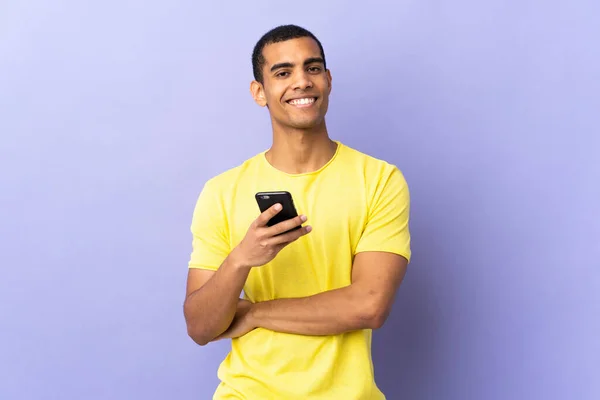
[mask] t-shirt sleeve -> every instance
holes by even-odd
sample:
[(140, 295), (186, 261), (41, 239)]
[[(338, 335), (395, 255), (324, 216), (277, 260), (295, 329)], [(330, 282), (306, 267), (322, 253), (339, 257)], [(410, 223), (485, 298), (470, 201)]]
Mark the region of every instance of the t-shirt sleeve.
[(380, 251), (398, 254), (410, 261), (411, 255), (409, 222), (410, 208), (410, 197), (408, 185), (401, 171), (394, 166), (393, 169), (382, 175), (376, 189), (368, 211), (367, 223), (356, 249), (356, 253), (368, 251)]
[(191, 226), (192, 240), (192, 250), (188, 266), (190, 268), (198, 268), (212, 270), (216, 271), (228, 255), (230, 251), (225, 214), (219, 193), (209, 181), (204, 186), (199, 196), (194, 209)]

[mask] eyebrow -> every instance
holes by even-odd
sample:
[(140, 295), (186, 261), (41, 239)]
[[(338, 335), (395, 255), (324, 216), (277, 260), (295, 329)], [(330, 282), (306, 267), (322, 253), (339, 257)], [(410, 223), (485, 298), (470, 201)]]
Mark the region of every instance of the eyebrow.
[[(290, 68), (294, 67), (294, 64), (290, 62), (282, 62), (284, 63), (279, 63), (272, 66), (270, 70), (272, 72), (278, 69), (283, 68)], [(324, 64), (324, 62), (323, 58), (319, 57), (313, 57), (306, 59), (303, 64), (304, 66), (315, 63), (319, 63)]]

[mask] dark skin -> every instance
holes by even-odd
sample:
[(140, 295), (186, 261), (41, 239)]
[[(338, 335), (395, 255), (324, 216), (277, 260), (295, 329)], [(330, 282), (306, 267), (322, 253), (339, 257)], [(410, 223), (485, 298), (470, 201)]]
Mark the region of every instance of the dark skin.
[[(307, 335), (333, 335), (360, 329), (376, 329), (382, 326), (390, 312), (396, 292), (404, 277), (407, 267), (407, 259), (396, 254), (381, 252), (363, 252), (356, 255), (352, 268), (352, 285), (302, 298), (280, 299), (253, 304), (238, 298), (251, 268), (258, 268), (277, 256), (279, 251), (310, 232), (312, 228), (308, 226), (282, 237), (276, 235), (306, 221), (305, 215), (268, 228), (265, 223), (278, 211), (272, 208), (259, 216), (250, 227), (244, 239), (234, 249), (216, 272), (198, 269), (189, 269), (184, 311), (189, 334), (197, 343), (204, 345), (214, 340), (239, 337), (258, 327), (280, 332)], [(266, 62), (263, 68), (263, 82), (252, 81), (250, 89), (255, 102), (262, 107), (268, 106), (273, 129), (273, 144), (266, 157), (270, 164), (284, 172), (298, 174), (317, 170), (329, 161), (336, 151), (336, 143), (329, 138), (325, 121), (331, 90), (331, 72), (325, 69), (317, 43), (310, 38), (300, 38), (267, 45), (262, 52)]]
[[(262, 107), (268, 106), (273, 129), (273, 143), (271, 148), (266, 154), (267, 160), (276, 168), (288, 173), (302, 173), (316, 170), (329, 161), (335, 152), (337, 144), (329, 139), (325, 119), (329, 104), (329, 97), (332, 87), (332, 79), (330, 71), (325, 68), (317, 43), (310, 38), (301, 38), (267, 45), (262, 52), (266, 62), (263, 68), (263, 82), (253, 81), (249, 89), (256, 103)], [(314, 103), (308, 106), (295, 106), (288, 101), (299, 98), (315, 98)]]

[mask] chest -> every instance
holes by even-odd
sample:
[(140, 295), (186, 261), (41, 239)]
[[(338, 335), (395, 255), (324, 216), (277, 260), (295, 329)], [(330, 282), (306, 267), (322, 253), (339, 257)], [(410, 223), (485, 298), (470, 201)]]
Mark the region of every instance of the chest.
[(338, 179), (330, 179), (321, 181), (272, 182), (268, 183), (254, 182), (250, 184), (239, 185), (232, 194), (228, 212), (230, 245), (235, 246), (243, 239), (253, 221), (261, 214), (255, 199), (255, 193), (262, 191), (287, 191), (291, 193), (298, 213), (306, 215), (309, 220), (305, 223), (313, 228), (310, 244), (317, 250), (326, 251), (330, 248), (335, 248), (342, 241), (350, 246), (350, 251), (356, 246), (367, 220), (368, 200), (364, 190), (358, 182), (342, 182)]

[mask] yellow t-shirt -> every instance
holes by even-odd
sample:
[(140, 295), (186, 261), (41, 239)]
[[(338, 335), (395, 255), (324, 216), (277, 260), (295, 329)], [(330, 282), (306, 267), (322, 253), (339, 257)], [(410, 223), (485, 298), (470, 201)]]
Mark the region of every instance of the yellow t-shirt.
[[(307, 215), (312, 232), (286, 247), (268, 265), (252, 268), (244, 288), (244, 296), (253, 303), (282, 298), (303, 297), (350, 285), (353, 259), (357, 253), (365, 251), (385, 251), (399, 254), (410, 260), (409, 207), (409, 190), (403, 175), (398, 168), (337, 142), (338, 146), (334, 157), (318, 171), (293, 175), (277, 170), (266, 160), (264, 152), (252, 157), (241, 165), (210, 179), (205, 185), (198, 199), (192, 220), (193, 246), (189, 267), (217, 270), (227, 255), (244, 237), (251, 223), (260, 213), (254, 194), (260, 191), (290, 191), (298, 213)], [(220, 382), (213, 399), (245, 399), (252, 400), (283, 399), (372, 400), (385, 398), (375, 383), (371, 352), (372, 331), (368, 329), (330, 336), (312, 336), (288, 334), (258, 328), (243, 336), (232, 340), (232, 349), (218, 369)]]

